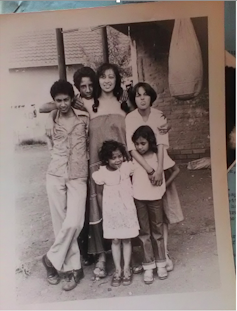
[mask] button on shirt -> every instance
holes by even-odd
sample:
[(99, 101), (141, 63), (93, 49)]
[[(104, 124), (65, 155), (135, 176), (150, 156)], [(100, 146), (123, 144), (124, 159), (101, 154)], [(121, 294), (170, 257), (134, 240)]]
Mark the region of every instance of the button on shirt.
[(74, 111), (75, 116), (72, 121), (72, 125), (70, 131), (65, 128), (60, 121), (60, 112), (58, 111), (56, 116), (52, 140), (53, 140), (52, 160), (51, 161), (48, 168), (48, 174), (60, 177), (63, 177), (71, 179), (83, 178), (87, 178), (88, 174), (88, 136), (89, 120), (88, 113), (70, 108)]

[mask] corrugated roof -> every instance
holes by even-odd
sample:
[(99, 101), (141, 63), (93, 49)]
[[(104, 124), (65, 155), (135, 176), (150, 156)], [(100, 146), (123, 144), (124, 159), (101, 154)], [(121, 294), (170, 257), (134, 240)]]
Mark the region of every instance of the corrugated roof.
[[(9, 68), (23, 68), (47, 66), (57, 66), (57, 56), (56, 33), (55, 29), (41, 31), (41, 30), (32, 31), (19, 35), (12, 40), (11, 52)], [(103, 59), (103, 53), (100, 30), (81, 29), (74, 32), (64, 33), (64, 41), (65, 51), (66, 65), (79, 64), (86, 64), (92, 62), (101, 62)]]

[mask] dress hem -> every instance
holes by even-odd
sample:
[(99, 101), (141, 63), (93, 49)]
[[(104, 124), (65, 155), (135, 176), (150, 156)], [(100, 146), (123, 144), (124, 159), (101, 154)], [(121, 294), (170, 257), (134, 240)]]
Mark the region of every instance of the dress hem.
[(127, 230), (123, 230), (122, 234), (120, 231), (119, 234), (116, 230), (112, 230), (110, 231), (106, 230), (107, 232), (104, 232), (104, 239), (128, 239), (137, 237), (139, 234), (139, 230), (137, 229), (132, 229)]

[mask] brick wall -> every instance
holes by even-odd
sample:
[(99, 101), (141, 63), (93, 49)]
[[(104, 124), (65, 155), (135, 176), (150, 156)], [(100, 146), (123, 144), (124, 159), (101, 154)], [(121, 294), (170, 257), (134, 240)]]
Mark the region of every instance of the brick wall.
[(186, 162), (206, 156), (210, 156), (209, 120), (209, 104), (208, 93), (205, 88), (202, 93), (194, 99), (185, 101), (176, 100), (170, 97), (167, 90), (162, 94), (160, 94), (159, 99), (154, 104), (154, 106), (164, 112), (168, 119), (172, 127), (169, 133), (170, 148), (169, 152), (172, 158), (177, 162)]
[[(168, 53), (169, 45), (159, 44), (164, 36), (170, 40), (171, 32), (163, 31), (159, 31), (159, 36), (147, 35), (157, 30), (155, 26), (150, 29), (146, 29), (146, 35), (141, 33), (137, 37), (135, 32), (137, 47), (137, 53), (138, 75), (139, 81), (145, 81), (151, 84), (158, 94), (158, 98), (153, 106), (163, 111), (172, 127), (169, 133), (170, 147), (169, 152), (172, 158), (178, 163), (182, 162), (184, 163), (206, 156), (210, 156), (209, 121), (209, 107), (208, 86), (204, 84), (201, 94), (192, 100), (180, 101), (173, 98), (170, 95), (168, 83)], [(204, 68), (204, 75), (207, 75), (207, 68)], [(207, 81), (206, 76), (203, 81)]]

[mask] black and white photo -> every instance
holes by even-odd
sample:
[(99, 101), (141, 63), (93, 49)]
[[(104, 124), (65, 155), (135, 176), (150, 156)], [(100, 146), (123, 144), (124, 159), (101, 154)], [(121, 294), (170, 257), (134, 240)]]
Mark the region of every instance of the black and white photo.
[[(218, 231), (221, 227), (219, 212), (227, 217), (228, 211), (221, 211), (219, 198), (227, 199), (227, 192), (217, 193), (221, 186), (220, 177), (226, 164), (218, 164), (218, 158), (225, 153), (224, 132), (224, 120), (219, 129), (220, 147), (218, 147), (218, 133), (215, 129), (219, 120), (214, 101), (218, 97), (213, 81), (214, 72), (221, 72), (221, 64), (214, 69), (215, 14), (219, 16), (222, 9), (217, 5), (218, 13), (214, 12), (215, 5), (205, 3), (195, 14), (191, 7), (185, 8), (183, 3), (160, 3), (129, 5), (124, 8), (109, 8), (97, 9), (97, 18), (94, 9), (33, 14), (18, 29), (6, 28), (8, 34), (3, 51), (8, 51), (2, 77), (6, 77), (6, 85), (11, 88), (3, 93), (8, 105), (8, 118), (11, 122), (10, 143), (13, 147), (14, 185), (14, 236), (15, 246), (14, 271), (16, 304), (23, 305), (76, 301), (87, 301), (111, 298), (135, 299), (144, 295), (147, 301), (155, 294), (158, 302), (163, 294), (175, 294), (218, 293), (223, 287), (222, 269), (223, 260), (218, 243)], [(220, 87), (220, 94), (224, 97), (224, 87)], [(167, 10), (173, 6), (174, 10), (169, 15)], [(19, 15), (18, 19), (23, 21), (23, 16)]]

